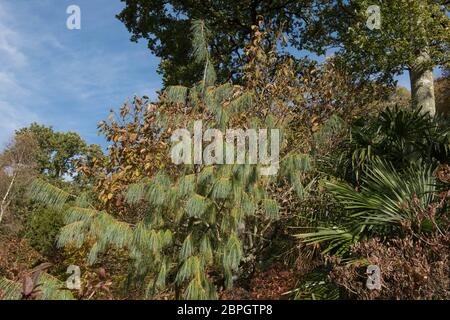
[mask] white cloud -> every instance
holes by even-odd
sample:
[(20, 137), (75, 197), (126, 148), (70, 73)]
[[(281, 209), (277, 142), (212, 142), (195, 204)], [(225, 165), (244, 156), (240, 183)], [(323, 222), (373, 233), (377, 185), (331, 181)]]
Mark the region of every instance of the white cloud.
[(29, 100), (31, 96), (30, 92), (25, 88), (20, 85), (15, 77), (12, 73), (4, 72), (0, 71), (0, 150), (4, 147), (11, 137), (16, 129), (25, 126), (34, 121), (38, 121), (38, 116), (28, 108), (25, 105), (27, 100)]
[(6, 63), (11, 63), (15, 66), (22, 67), (26, 65), (26, 57), (15, 44), (13, 39), (18, 37), (17, 33), (7, 27), (3, 24), (0, 23), (0, 55), (2, 55)]
[[(25, 5), (20, 1), (0, 1), (0, 149), (16, 130), (34, 121), (53, 126), (58, 130), (75, 130), (91, 140), (96, 140), (96, 123), (106, 116), (110, 107), (114, 108), (121, 104), (128, 96), (144, 94), (156, 98), (155, 90), (161, 85), (159, 80), (148, 81), (139, 76), (151, 71), (142, 67), (142, 61), (149, 62), (147, 47), (140, 49), (128, 41), (128, 34), (122, 35), (125, 45), (129, 43), (131, 49), (113, 46), (100, 38), (105, 31), (98, 33), (91, 21), (91, 30), (87, 31), (87, 27), (79, 31), (68, 30), (65, 26), (66, 14), (64, 6), (54, 6), (54, 1), (37, 1), (30, 5)], [(103, 21), (108, 27), (117, 23), (112, 12), (105, 14)], [(85, 7), (92, 2), (85, 0)], [(149, 63), (145, 66), (153, 68)], [(115, 41), (115, 36), (110, 38)]]
[(9, 26), (11, 21), (12, 17), (7, 10), (4, 4), (0, 3), (0, 55), (4, 61), (3, 62), (4, 65), (11, 65), (14, 67), (22, 67), (26, 65), (27, 60), (25, 55), (20, 48), (18, 42), (20, 38), (18, 33)]
[(28, 109), (22, 105), (18, 104), (13, 107), (9, 102), (4, 101), (0, 100), (0, 112), (1, 116), (0, 125), (0, 149), (2, 149), (11, 138), (15, 130), (28, 125), (33, 122), (39, 120), (38, 116), (34, 113), (30, 113)]
[(16, 77), (17, 72), (21, 70), (26, 70), (28, 61), (24, 48), (23, 43), (26, 39), (22, 34), (11, 27), (11, 22), (14, 17), (10, 15), (4, 3), (0, 3), (0, 55), (2, 59), (0, 66), (0, 151), (10, 139), (16, 129), (25, 126), (34, 121), (38, 121), (38, 115), (27, 106), (30, 102), (32, 98), (31, 92)]

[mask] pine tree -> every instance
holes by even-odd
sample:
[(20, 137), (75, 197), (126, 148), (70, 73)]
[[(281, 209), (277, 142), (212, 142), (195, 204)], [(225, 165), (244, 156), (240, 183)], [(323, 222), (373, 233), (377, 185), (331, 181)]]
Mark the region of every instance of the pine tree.
[[(130, 207), (145, 204), (148, 212), (143, 220), (134, 225), (121, 221), (112, 215), (62, 191), (40, 180), (34, 182), (31, 193), (35, 199), (60, 208), (69, 202), (69, 209), (65, 210), (65, 225), (60, 232), (58, 243), (60, 247), (69, 245), (80, 247), (85, 243), (92, 244), (87, 261), (93, 265), (100, 255), (111, 247), (125, 249), (133, 262), (132, 269), (133, 276), (141, 283), (145, 283), (148, 297), (167, 288), (176, 292), (177, 298), (196, 299), (217, 299), (221, 287), (230, 288), (235, 278), (239, 276), (241, 263), (256, 241), (257, 232), (267, 229), (270, 224), (279, 218), (280, 208), (278, 201), (270, 195), (269, 186), (287, 180), (294, 185), (299, 197), (304, 193), (299, 173), (309, 170), (310, 165), (308, 156), (288, 152), (287, 144), (280, 141), (283, 148), (280, 175), (272, 177), (260, 175), (261, 164), (201, 164), (187, 165), (175, 170), (161, 170), (153, 177), (128, 186), (125, 197)], [(177, 128), (192, 128), (195, 121), (202, 120), (204, 128), (268, 128), (282, 128), (290, 121), (289, 102), (294, 86), (289, 84), (294, 78), (289, 59), (276, 55), (276, 41), (267, 41), (268, 32), (262, 32), (262, 25), (253, 27), (254, 35), (251, 45), (247, 49), (246, 86), (238, 86), (228, 83), (216, 85), (216, 77), (208, 47), (209, 32), (203, 21), (195, 21), (192, 26), (194, 53), (198, 62), (204, 64), (204, 74), (202, 80), (191, 88), (180, 86), (168, 87), (163, 94), (159, 106), (157, 124), (162, 130), (170, 132)]]

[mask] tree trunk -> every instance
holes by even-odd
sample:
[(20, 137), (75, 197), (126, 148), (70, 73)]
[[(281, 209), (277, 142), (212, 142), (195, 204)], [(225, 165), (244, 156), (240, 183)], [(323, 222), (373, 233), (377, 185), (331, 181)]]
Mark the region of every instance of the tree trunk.
[(415, 109), (422, 107), (422, 113), (428, 112), (432, 115), (436, 114), (435, 113), (435, 105), (434, 84), (432, 68), (429, 63), (430, 59), (428, 54), (425, 50), (418, 55), (418, 56), (414, 65), (409, 70), (411, 86), (411, 91), (412, 107)]
[(0, 224), (1, 222), (3, 217), (7, 207), (8, 207), (9, 203), (8, 198), (15, 181), (17, 175), (18, 174), (14, 173), (7, 190), (0, 204)]

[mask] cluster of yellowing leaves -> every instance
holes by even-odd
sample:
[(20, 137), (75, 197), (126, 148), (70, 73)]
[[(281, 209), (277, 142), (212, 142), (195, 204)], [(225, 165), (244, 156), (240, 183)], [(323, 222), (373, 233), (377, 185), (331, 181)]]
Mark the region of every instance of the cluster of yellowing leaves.
[(110, 144), (107, 148), (107, 156), (99, 158), (94, 158), (91, 162), (80, 165), (79, 170), (82, 174), (95, 181), (95, 191), (102, 208), (113, 212), (122, 211), (124, 207), (122, 192), (126, 186), (145, 177), (151, 177), (155, 172), (169, 163), (168, 158), (167, 145), (164, 141), (167, 133), (160, 130), (155, 124), (157, 104), (150, 103), (148, 97), (136, 98), (131, 102), (127, 101), (120, 107), (118, 113), (111, 109), (111, 114), (106, 121), (101, 121), (98, 126), (99, 134), (103, 135)]

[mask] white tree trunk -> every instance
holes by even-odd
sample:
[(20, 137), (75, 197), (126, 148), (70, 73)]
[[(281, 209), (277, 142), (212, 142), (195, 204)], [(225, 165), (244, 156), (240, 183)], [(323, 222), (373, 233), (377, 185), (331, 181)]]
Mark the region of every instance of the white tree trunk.
[(409, 73), (410, 73), (411, 91), (412, 107), (415, 109), (422, 107), (422, 113), (428, 112), (432, 115), (436, 113), (435, 106), (434, 83), (432, 68), (429, 63), (430, 58), (428, 54), (424, 51), (419, 54), (414, 65), (410, 68)]
[(18, 174), (14, 173), (7, 190), (0, 204), (0, 224), (1, 222), (3, 217), (7, 207), (8, 207), (10, 201), (7, 200), (9, 200), (8, 198), (15, 181), (15, 180)]

